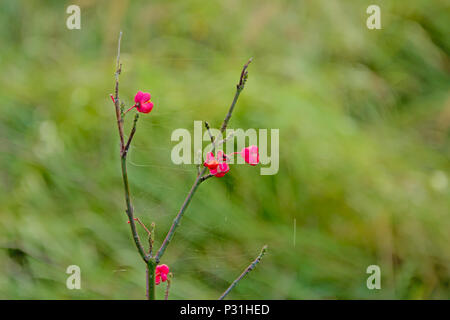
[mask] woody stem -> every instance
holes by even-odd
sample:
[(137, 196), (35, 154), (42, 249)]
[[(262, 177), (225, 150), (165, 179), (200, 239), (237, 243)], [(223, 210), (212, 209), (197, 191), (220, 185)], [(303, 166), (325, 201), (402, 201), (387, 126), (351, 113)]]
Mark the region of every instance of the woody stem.
[(131, 231), (135, 245), (141, 257), (147, 266), (147, 299), (155, 299), (154, 288), (155, 284), (154, 279), (154, 273), (156, 265), (154, 261), (146, 254), (140, 240), (137, 230), (134, 218), (134, 211), (131, 200), (130, 189), (128, 181), (127, 166), (127, 153), (136, 129), (136, 125), (138, 117), (136, 116), (134, 121), (132, 130), (127, 143), (125, 143), (123, 129), (123, 119), (120, 107), (119, 92), (119, 76), (121, 72), (120, 53), (120, 47), (122, 35), (122, 31), (120, 33), (118, 41), (118, 46), (115, 77), (115, 94), (111, 97), (115, 107), (115, 111), (119, 135), (120, 141), (120, 149), (121, 167), (125, 198), (126, 206), (126, 213), (130, 222)]
[(146, 271), (146, 296), (148, 300), (155, 300), (155, 275), (156, 263), (151, 259), (147, 262)]

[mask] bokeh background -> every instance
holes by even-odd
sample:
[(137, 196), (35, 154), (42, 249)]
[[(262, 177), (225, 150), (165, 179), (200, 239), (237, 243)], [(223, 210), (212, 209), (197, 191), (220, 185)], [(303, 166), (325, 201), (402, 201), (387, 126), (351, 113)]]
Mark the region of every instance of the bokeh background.
[[(242, 65), (253, 56), (249, 79), (229, 126), (233, 128), (280, 128), (280, 169), (278, 175), (262, 176), (251, 166), (235, 166), (223, 179), (210, 179), (200, 187), (162, 262), (169, 265), (174, 276), (170, 299), (216, 299), (268, 243), (269, 251), (261, 263), (228, 297), (239, 299), (450, 299), (450, 163), (449, 1), (322, 0), (312, 1), (210, 1), (190, 0), (168, 1), (22, 1), (4, 0), (0, 4), (0, 299), (144, 299), (145, 271), (133, 243), (125, 215), (115, 117), (109, 94), (113, 92), (118, 32), (123, 29), (121, 97), (129, 105), (138, 89), (151, 92), (156, 106), (150, 114), (141, 117), (129, 157), (129, 175), (136, 213), (147, 225), (154, 221), (157, 226), (156, 245), (160, 244), (195, 177), (195, 166), (173, 164), (170, 159), (172, 130), (180, 127), (193, 131), (193, 120), (208, 120), (214, 128), (219, 126), (231, 101)], [(66, 7), (72, 3), (81, 6), (81, 30), (66, 29)], [(381, 6), (382, 30), (368, 30), (366, 9), (371, 3)], [(70, 264), (81, 267), (81, 290), (66, 289), (66, 269)], [(368, 265), (380, 265), (382, 290), (369, 290), (366, 285)], [(157, 295), (162, 298), (164, 287), (158, 286)]]

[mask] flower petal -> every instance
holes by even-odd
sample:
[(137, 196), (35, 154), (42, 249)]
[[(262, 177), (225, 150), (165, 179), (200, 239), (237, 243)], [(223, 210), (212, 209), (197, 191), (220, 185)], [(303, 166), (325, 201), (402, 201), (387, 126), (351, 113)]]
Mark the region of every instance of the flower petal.
[(212, 152), (208, 152), (206, 156), (206, 162), (211, 162), (209, 161), (215, 160), (214, 154)]
[(245, 162), (253, 166), (254, 166), (259, 163), (259, 158), (258, 147), (254, 145), (252, 145), (252, 146), (244, 148), (242, 150), (239, 154), (244, 158)]
[(138, 111), (142, 113), (148, 113), (152, 111), (154, 105), (153, 102), (147, 102), (145, 103), (140, 103), (139, 107), (138, 105), (137, 107)]
[(158, 265), (156, 269), (162, 274), (166, 274), (166, 276), (169, 272), (169, 267), (167, 265), (163, 264), (162, 265)]
[(204, 162), (204, 166), (209, 168), (211, 170), (217, 169), (218, 163), (215, 158), (212, 152), (208, 152), (206, 156), (206, 161)]
[(138, 91), (137, 94), (136, 94), (134, 99), (136, 103), (141, 102), (142, 97), (144, 93), (142, 91)]
[(220, 163), (218, 166), (218, 170), (216, 170), (216, 173), (213, 173), (211, 170), (211, 174), (212, 174), (219, 178), (224, 176), (229, 170), (229, 166), (228, 164), (224, 162), (225, 163)]
[(150, 93), (143, 93), (142, 97), (141, 98), (141, 103), (144, 103), (150, 100), (151, 96)]
[(219, 166), (220, 171), (226, 173), (229, 171), (229, 165), (226, 163), (220, 163)]

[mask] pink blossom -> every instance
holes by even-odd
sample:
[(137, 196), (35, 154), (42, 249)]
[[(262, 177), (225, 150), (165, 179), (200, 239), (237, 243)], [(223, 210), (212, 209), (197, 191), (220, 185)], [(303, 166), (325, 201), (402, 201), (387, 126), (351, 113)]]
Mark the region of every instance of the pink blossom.
[(135, 102), (135, 103), (131, 108), (127, 110), (127, 112), (136, 107), (137, 110), (142, 113), (150, 113), (154, 106), (153, 102), (150, 101), (151, 96), (149, 93), (145, 93), (141, 91), (138, 91), (134, 98)]
[(207, 153), (206, 161), (204, 162), (204, 166), (208, 167), (210, 169), (210, 173), (215, 176), (218, 177), (223, 177), (229, 170), (229, 166), (226, 162), (227, 160), (227, 156), (222, 152), (224, 151), (218, 151), (217, 154), (217, 161), (212, 152)]
[(206, 161), (204, 162), (204, 166), (209, 168), (210, 170), (214, 170), (218, 167), (219, 163), (215, 158), (213, 153), (212, 152), (208, 152), (206, 156)]
[(220, 162), (218, 166), (216, 169), (210, 170), (210, 173), (217, 177), (223, 177), (229, 170), (229, 165), (225, 162), (221, 163)]
[(243, 148), (241, 152), (238, 152), (238, 155), (239, 154), (244, 158), (245, 162), (253, 166), (254, 166), (259, 163), (259, 156), (258, 147), (254, 145), (251, 145), (251, 146), (244, 148)]
[(167, 280), (167, 276), (169, 272), (169, 268), (167, 265), (163, 264), (157, 266), (155, 272), (155, 281), (156, 285), (159, 285), (161, 281), (164, 282)]

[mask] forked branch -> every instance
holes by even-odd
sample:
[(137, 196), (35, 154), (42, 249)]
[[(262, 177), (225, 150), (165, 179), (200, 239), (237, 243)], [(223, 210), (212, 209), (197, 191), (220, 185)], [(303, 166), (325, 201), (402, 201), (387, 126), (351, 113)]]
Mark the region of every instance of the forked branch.
[[(168, 245), (172, 239), (181, 219), (187, 208), (191, 200), (200, 184), (213, 176), (210, 174), (204, 175), (206, 171), (207, 167), (203, 167), (197, 176), (191, 189), (184, 201), (182, 206), (174, 220), (162, 244), (155, 257), (156, 263), (158, 264), (164, 253)], [(221, 133), (225, 131), (239, 97), (240, 94), (244, 88), (248, 75), (247, 67), (253, 59), (249, 59), (242, 69), (239, 81), (236, 87), (236, 92), (230, 107), (220, 129)], [(216, 138), (212, 137), (209, 127), (209, 124), (206, 123), (207, 130), (210, 134), (213, 147), (215, 147), (215, 142)]]

